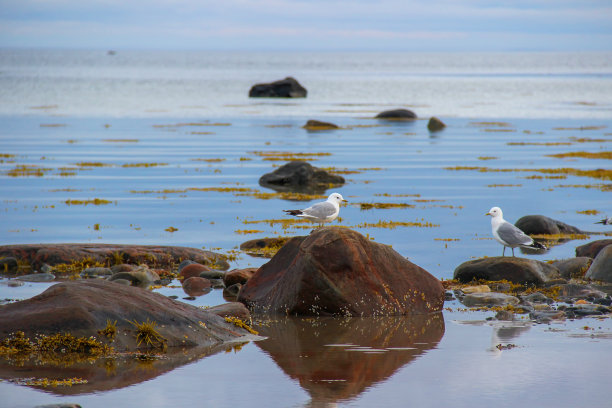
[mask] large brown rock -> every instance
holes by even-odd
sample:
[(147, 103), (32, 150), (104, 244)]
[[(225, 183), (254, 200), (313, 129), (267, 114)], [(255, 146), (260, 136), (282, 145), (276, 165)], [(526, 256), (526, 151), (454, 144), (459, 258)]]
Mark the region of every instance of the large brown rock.
[(268, 83), (260, 83), (252, 86), (249, 92), (249, 97), (273, 97), (290, 98), (307, 97), (307, 90), (295, 79), (291, 77), (287, 77), (284, 79)]
[(380, 112), (376, 116), (377, 119), (400, 120), (412, 120), (417, 118), (417, 115), (413, 111), (405, 109), (395, 109), (393, 110), (388, 110)]
[(598, 240), (590, 242), (581, 246), (577, 247), (575, 251), (577, 257), (584, 257), (595, 258), (602, 249), (607, 246), (612, 244), (612, 239), (605, 239), (603, 240)]
[(478, 259), (465, 262), (458, 266), (454, 272), (454, 278), (465, 283), (480, 279), (491, 281), (507, 280), (515, 283), (524, 284), (541, 284), (550, 280), (560, 278), (559, 270), (548, 264), (536, 260), (514, 257), (493, 257), (491, 258)]
[[(97, 332), (106, 327), (108, 321), (112, 322), (116, 321), (117, 334), (111, 345), (118, 351), (138, 349), (136, 326), (132, 323), (155, 322), (158, 333), (165, 339), (167, 347), (180, 346), (210, 346), (228, 342), (240, 341), (247, 332), (227, 322), (219, 316), (196, 307), (172, 300), (165, 296), (135, 287), (120, 285), (102, 280), (88, 280), (86, 281), (69, 281), (54, 285), (39, 295), (22, 301), (0, 306), (0, 339), (7, 337), (11, 332), (22, 331), (31, 339), (37, 334), (69, 333), (78, 337), (88, 337), (93, 336), (101, 340), (106, 338)], [(141, 344), (142, 349), (147, 344)]]
[(566, 234), (582, 234), (583, 232), (578, 228), (542, 215), (528, 215), (522, 217), (516, 221), (515, 226), (522, 230), (526, 234), (530, 235), (545, 234), (549, 235)]
[(242, 287), (237, 299), (259, 312), (306, 315), (386, 316), (428, 313), (441, 310), (444, 300), (444, 290), (440, 281), (423, 269), (407, 260), (388, 246), (372, 242), (360, 234), (347, 228), (329, 227), (318, 229), (306, 237), (296, 237), (291, 240)]
[(271, 172), (267, 173), (260, 177), (259, 184), (263, 187), (270, 188), (276, 191), (283, 192), (295, 192), (313, 194), (321, 194), (331, 187), (341, 185), (345, 183), (345, 179), (341, 176), (331, 174), (324, 170), (313, 166), (307, 162), (299, 161), (291, 161)]
[(119, 257), (122, 259), (121, 263), (142, 264), (158, 267), (167, 267), (179, 263), (183, 260), (188, 259), (207, 265), (215, 265), (216, 268), (225, 270), (229, 268), (229, 264), (218, 254), (200, 249), (176, 246), (130, 245), (104, 244), (75, 244), (71, 243), (65, 244), (25, 244), (0, 246), (0, 257), (12, 257), (30, 263), (33, 269), (39, 269), (44, 263), (52, 266), (65, 263), (70, 263), (88, 258), (98, 262), (116, 264)]

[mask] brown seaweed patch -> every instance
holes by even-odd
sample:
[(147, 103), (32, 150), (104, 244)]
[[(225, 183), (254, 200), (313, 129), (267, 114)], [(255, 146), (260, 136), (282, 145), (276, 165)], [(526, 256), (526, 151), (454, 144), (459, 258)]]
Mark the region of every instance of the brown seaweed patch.
[(378, 194), (374, 194), (374, 196), (391, 197), (421, 197), (421, 195), (419, 194), (398, 194), (380, 193), (376, 193)]
[(177, 229), (179, 228), (176, 228), (172, 226), (169, 227), (164, 230), (171, 233), (172, 233), (179, 230)]
[(167, 163), (127, 163), (122, 165), (121, 166), (121, 167), (128, 168), (145, 168), (162, 166), (166, 166), (169, 164)]
[(92, 199), (82, 200), (69, 199), (65, 201), (65, 204), (69, 205), (84, 205), (86, 206), (90, 204), (95, 205), (100, 205), (115, 204), (118, 202), (97, 198)]
[(389, 221), (380, 220), (376, 223), (362, 223), (355, 226), (355, 228), (379, 228), (394, 229), (398, 227), (409, 227), (430, 228), (439, 227), (439, 225), (428, 222), (423, 220), (419, 221), (411, 222)]
[(499, 128), (481, 128), (480, 131), (485, 132), (494, 132), (505, 133), (516, 132), (516, 130), (515, 129)]
[(568, 146), (572, 145), (572, 143), (566, 142), (507, 142), (509, 143), (505, 143), (509, 146)]
[(323, 195), (313, 194), (298, 193), (292, 192), (277, 192), (273, 193), (256, 191), (251, 191), (243, 194), (241, 193), (235, 195), (242, 196), (248, 196), (259, 199), (280, 199), (292, 201), (308, 201), (316, 199), (323, 199), (327, 197)]
[(44, 124), (40, 124), (40, 127), (48, 127), (52, 128), (59, 127), (64, 127), (68, 126), (66, 124), (56, 123), (48, 123)]
[(553, 187), (558, 188), (578, 188), (593, 189), (597, 189), (603, 191), (612, 191), (612, 184), (577, 184), (569, 185), (565, 184), (567, 185), (556, 185)]
[(612, 139), (591, 138), (585, 137), (580, 138), (574, 137), (570, 137), (570, 140), (575, 143), (601, 143), (612, 142)]
[(137, 345), (140, 346), (144, 342), (146, 347), (156, 349), (160, 349), (164, 352), (167, 348), (167, 340), (158, 332), (156, 328), (158, 322), (147, 320), (148, 321), (139, 323), (135, 320), (129, 322), (136, 327), (136, 335)]
[(222, 162), (226, 160), (225, 158), (196, 158), (194, 159), (189, 159), (192, 161), (204, 162), (211, 163), (217, 163)]
[(612, 151), (592, 152), (588, 152), (581, 151), (577, 152), (573, 152), (544, 155), (548, 157), (561, 158), (571, 158), (578, 157), (576, 158), (598, 159), (608, 159), (608, 160), (612, 159)]
[(204, 131), (193, 131), (189, 133), (193, 135), (212, 135), (216, 134), (214, 132)]
[(492, 126), (501, 127), (512, 127), (513, 125), (509, 123), (505, 122), (487, 121), (481, 121), (477, 122), (470, 122), (469, 125), (479, 127), (488, 127)]
[(264, 127), (269, 128), (290, 128), (294, 126), (290, 124), (271, 124), (269, 125), (264, 125)]
[(42, 167), (34, 165), (17, 165), (16, 167), (5, 172), (6, 175), (10, 177), (42, 177), (49, 172), (54, 169)]
[(523, 185), (521, 184), (490, 184), (486, 186), (490, 188), (503, 187), (520, 187)]
[(485, 161), (488, 160), (494, 160), (499, 159), (499, 157), (491, 156), (480, 156), (476, 159)]
[(265, 161), (297, 161), (318, 160), (319, 157), (331, 156), (331, 153), (323, 152), (317, 152), (309, 153), (299, 152), (277, 151), (250, 151), (249, 154), (255, 155), (261, 157)]
[(557, 127), (553, 128), (553, 130), (562, 131), (576, 131), (597, 130), (601, 130), (606, 128), (608, 126), (602, 125), (598, 126), (590, 126), (570, 127)]
[(0, 158), (13, 158), (17, 156), (13, 154), (0, 153)]
[(80, 167), (112, 167), (113, 165), (108, 163), (96, 162), (78, 162), (73, 164)]
[(138, 143), (139, 141), (139, 139), (102, 139), (103, 142), (112, 143)]
[(415, 205), (404, 203), (355, 203), (360, 206), (360, 210), (381, 209), (396, 209), (415, 208)]
[(537, 172), (547, 174), (558, 174), (571, 175), (581, 177), (588, 177), (606, 180), (612, 180), (612, 169), (602, 169), (584, 170), (572, 168), (560, 168), (554, 169), (550, 168), (548, 169), (544, 168), (524, 169), (500, 169), (476, 166), (456, 166), (452, 167), (444, 167), (445, 170), (454, 170), (458, 171), (463, 170), (470, 170), (482, 172)]
[(40, 105), (38, 106), (33, 106), (29, 107), (29, 109), (38, 110), (47, 110), (56, 109), (60, 106), (56, 105)]
[(186, 122), (188, 123), (166, 124), (153, 125), (154, 128), (171, 128), (186, 127), (209, 126), (231, 126), (231, 123), (220, 123), (200, 122)]
[(596, 215), (600, 213), (601, 212), (595, 209), (593, 209), (589, 210), (575, 211), (579, 214), (592, 215)]
[(235, 230), (234, 233), (242, 235), (254, 234), (258, 233), (262, 233), (265, 231), (259, 230)]

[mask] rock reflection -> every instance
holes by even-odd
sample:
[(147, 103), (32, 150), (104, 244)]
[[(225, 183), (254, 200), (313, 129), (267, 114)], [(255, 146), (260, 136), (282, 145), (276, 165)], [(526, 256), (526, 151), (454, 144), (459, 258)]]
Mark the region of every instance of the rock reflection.
[(35, 385), (31, 386), (56, 395), (78, 395), (120, 389), (150, 380), (184, 365), (223, 351), (239, 350), (245, 343), (234, 343), (221, 346), (188, 348), (171, 348), (161, 356), (156, 357), (151, 355), (134, 353), (124, 353), (118, 356), (110, 358), (98, 358), (57, 361), (42, 361), (37, 358), (22, 360), (15, 358), (10, 360), (0, 359), (0, 380), (30, 386), (30, 380), (46, 379), (50, 380), (85, 379), (87, 383), (76, 386), (43, 387)]
[(298, 381), (301, 387), (310, 394), (311, 400), (308, 406), (331, 406), (338, 401), (352, 399), (356, 397), (373, 385), (387, 379), (403, 366), (411, 362), (438, 344), (444, 333), (444, 321), (441, 313), (431, 315), (406, 317), (334, 318), (309, 318), (287, 317), (258, 327), (260, 334), (269, 338), (255, 344), (270, 356), (287, 375)]

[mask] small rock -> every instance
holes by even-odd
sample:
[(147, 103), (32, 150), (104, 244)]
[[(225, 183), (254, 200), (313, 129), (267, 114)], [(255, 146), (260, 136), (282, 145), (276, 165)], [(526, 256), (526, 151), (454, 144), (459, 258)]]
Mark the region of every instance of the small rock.
[(602, 315), (607, 314), (611, 312), (610, 308), (606, 306), (595, 304), (579, 304), (566, 308), (565, 312), (568, 317), (581, 317), (595, 315)]
[(223, 296), (229, 298), (236, 298), (238, 295), (242, 287), (242, 284), (238, 283), (237, 283), (227, 287), (223, 290)]
[(226, 287), (232, 286), (237, 283), (244, 284), (254, 275), (258, 268), (247, 268), (243, 269), (235, 269), (226, 273), (223, 279)]
[(286, 77), (285, 79), (276, 81), (269, 83), (260, 83), (252, 86), (249, 92), (249, 97), (269, 97), (292, 98), (299, 98), (307, 96), (307, 90), (295, 79), (291, 77)]
[(110, 268), (112, 273), (113, 274), (121, 272), (129, 272), (133, 270), (138, 267), (136, 265), (128, 264), (116, 264), (118, 265), (114, 265)]
[(513, 321), (514, 319), (514, 313), (510, 311), (506, 310), (502, 310), (498, 312), (497, 312), (495, 317), (497, 320), (504, 321)]
[(179, 274), (179, 279), (186, 279), (192, 277), (199, 277), (202, 272), (206, 272), (211, 271), (211, 268), (201, 264), (196, 263), (192, 263), (182, 268)]
[(324, 130), (339, 129), (339, 126), (336, 125), (332, 123), (315, 120), (308, 120), (306, 124), (303, 127), (304, 129), (309, 130)]
[(40, 271), (46, 273), (51, 273), (53, 268), (49, 265), (45, 263), (40, 266)]
[(47, 282), (52, 281), (55, 279), (55, 275), (54, 275), (50, 273), (34, 273), (36, 274), (32, 274), (20, 276), (15, 278), (15, 279), (27, 282)]
[(612, 244), (612, 239), (605, 239), (603, 240), (599, 240), (590, 242), (584, 245), (577, 247), (575, 251), (577, 257), (588, 257), (594, 259), (603, 248), (607, 246)]
[(69, 403), (58, 403), (60, 404), (56, 404), (40, 405), (33, 407), (35, 408), (81, 408), (81, 405), (77, 404)]
[(564, 320), (566, 316), (565, 312), (560, 310), (551, 310), (549, 311), (535, 311), (530, 313), (530, 318), (538, 323), (548, 323), (554, 320)]
[(465, 262), (458, 266), (454, 272), (454, 279), (458, 279), (461, 282), (468, 283), (474, 280), (483, 279), (489, 281), (494, 281), (507, 280), (514, 283), (527, 284), (541, 284), (551, 279), (559, 277), (559, 271), (551, 265), (536, 260), (514, 257), (492, 257), (490, 258), (478, 259)]
[(79, 275), (83, 278), (89, 278), (104, 277), (109, 276), (113, 274), (111, 269), (110, 268), (100, 267), (91, 267), (83, 270)]
[(520, 297), (524, 300), (533, 303), (553, 303), (553, 300), (549, 298), (543, 294), (539, 292), (537, 292), (524, 296)]
[(211, 290), (211, 284), (209, 280), (204, 278), (198, 277), (191, 277), (186, 279), (185, 279), (182, 285), (183, 289), (185, 293), (191, 296), (200, 296), (210, 292)]
[(199, 277), (211, 280), (216, 279), (223, 279), (225, 272), (216, 270), (209, 270), (207, 271), (202, 271), (199, 275)]
[(452, 292), (448, 291), (446, 291), (445, 294), (445, 301), (451, 301), (455, 300), (455, 298)]
[(236, 317), (243, 321), (247, 322), (251, 322), (251, 317), (249, 312), (247, 308), (242, 303), (238, 302), (229, 302), (224, 304), (219, 305), (208, 308), (206, 311), (210, 312), (222, 317)]
[(431, 117), (429, 121), (427, 126), (430, 132), (436, 132), (444, 129), (446, 126), (441, 120), (435, 117)]
[(375, 116), (378, 119), (403, 120), (412, 120), (417, 118), (417, 115), (413, 112), (409, 110), (405, 109), (396, 109), (394, 110), (389, 110), (381, 112)]
[(191, 260), (184, 260), (179, 264), (177, 273), (181, 274), (180, 273), (184, 267), (189, 265), (192, 264), (193, 264), (197, 263)]
[(485, 285), (479, 285), (477, 286), (471, 286), (465, 287), (461, 289), (465, 294), (480, 293), (486, 293), (491, 292), (491, 290), (489, 286)]
[(561, 277), (566, 279), (577, 278), (582, 278), (585, 274), (591, 264), (593, 260), (588, 257), (577, 257), (568, 259), (556, 261), (551, 264), (555, 267), (560, 271)]
[(594, 299), (593, 302), (594, 304), (598, 304), (606, 306), (608, 306), (612, 305), (612, 299), (610, 298), (597, 298), (599, 299)]
[(270, 188), (276, 191), (285, 192), (295, 192), (313, 194), (321, 194), (333, 186), (338, 186), (345, 183), (345, 179), (341, 176), (331, 174), (324, 170), (313, 166), (307, 162), (301, 161), (291, 161), (271, 172), (267, 173), (260, 177), (259, 181), (259, 185), (263, 187)]
[(602, 281), (612, 283), (612, 245), (608, 245), (601, 249), (595, 258), (594, 258), (592, 263), (585, 275), (585, 278), (588, 279)]
[(574, 301), (578, 299), (584, 299), (591, 298), (595, 299), (600, 298), (604, 298), (607, 296), (606, 293), (596, 289), (588, 285), (568, 284), (558, 285), (559, 290), (559, 294), (558, 299), (564, 301)]
[(167, 297), (170, 299), (178, 299), (178, 296), (176, 295), (168, 295)]
[(516, 305), (519, 303), (519, 299), (514, 296), (504, 294), (502, 293), (493, 292), (489, 293), (475, 293), (467, 295), (460, 301), (464, 304), (469, 307), (484, 306), (497, 306)]
[(1, 259), (0, 260), (0, 274), (7, 274), (14, 273), (18, 271), (18, 263), (16, 258), (12, 257), (6, 257)]
[(196, 300), (196, 297), (194, 296), (187, 296), (182, 298), (185, 300)]
[(141, 266), (132, 271), (128, 272), (120, 272), (115, 274), (111, 276), (108, 280), (113, 281), (120, 279), (125, 279), (131, 282), (135, 286), (140, 286), (144, 287), (149, 285), (160, 280), (159, 276), (156, 272), (152, 271), (145, 267)]

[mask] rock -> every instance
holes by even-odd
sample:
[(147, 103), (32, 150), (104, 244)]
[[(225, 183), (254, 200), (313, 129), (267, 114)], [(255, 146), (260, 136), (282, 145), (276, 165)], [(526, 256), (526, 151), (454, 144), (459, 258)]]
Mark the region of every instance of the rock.
[(221, 289), (225, 288), (225, 285), (222, 279), (207, 279), (209, 280), (211, 284), (213, 289)]
[(559, 271), (551, 265), (539, 261), (515, 257), (494, 257), (490, 258), (478, 259), (465, 262), (458, 266), (454, 272), (454, 279), (458, 279), (461, 282), (468, 283), (474, 280), (483, 279), (489, 281), (507, 280), (514, 283), (527, 284), (541, 284), (551, 279), (559, 277)]
[(405, 109), (397, 109), (393, 110), (389, 110), (381, 112), (375, 116), (379, 119), (402, 120), (412, 120), (417, 118), (417, 115), (413, 112), (409, 110)]
[(240, 290), (238, 300), (257, 311), (282, 314), (309, 315), (383, 316), (429, 313), (441, 310), (445, 296), (445, 291), (440, 281), (423, 269), (415, 265), (386, 245), (373, 242), (357, 232), (346, 228), (327, 227), (315, 230), (308, 236), (296, 237), (290, 240), (268, 263), (264, 264)]
[(37, 270), (45, 263), (54, 266), (58, 264), (68, 264), (87, 258), (101, 263), (112, 262), (120, 255), (124, 262), (134, 264), (153, 264), (157, 267), (168, 267), (174, 265), (184, 259), (191, 259), (203, 264), (213, 266), (218, 269), (229, 270), (229, 263), (219, 254), (194, 248), (175, 246), (131, 245), (99, 244), (25, 244), (0, 246), (0, 257), (12, 257), (30, 263), (33, 269)]
[[(97, 333), (106, 327), (107, 321), (116, 322), (117, 333), (112, 344), (116, 351), (138, 350), (137, 329), (133, 322), (142, 323), (147, 321), (156, 323), (155, 329), (164, 339), (168, 347), (210, 346), (239, 340), (248, 334), (245, 330), (228, 323), (222, 318), (203, 309), (172, 300), (160, 294), (128, 286), (117, 285), (104, 280), (65, 281), (52, 286), (41, 294), (26, 300), (0, 306), (0, 340), (13, 332), (23, 331), (27, 337), (33, 338), (38, 334), (52, 335), (59, 332), (72, 334), (77, 337), (94, 337), (101, 341), (105, 341), (106, 337)], [(140, 348), (146, 348), (147, 344), (142, 344)]]
[(607, 246), (612, 244), (612, 239), (605, 239), (603, 240), (599, 240), (590, 242), (584, 245), (577, 247), (575, 251), (577, 257), (588, 257), (594, 259), (603, 248)]
[(1, 259), (0, 260), (0, 274), (10, 274), (14, 273), (18, 271), (18, 264), (17, 260), (13, 257), (5, 257)]
[(199, 277), (201, 273), (211, 271), (211, 269), (203, 264), (193, 263), (183, 267), (179, 273), (179, 279), (186, 279), (192, 277)]
[(284, 79), (269, 83), (260, 83), (252, 86), (249, 92), (249, 97), (270, 97), (293, 98), (307, 97), (307, 90), (295, 79), (291, 77), (287, 77)]
[(565, 312), (561, 310), (550, 310), (546, 311), (534, 311), (529, 314), (530, 318), (538, 323), (549, 323), (553, 321), (560, 320), (565, 320), (566, 316)]
[(145, 287), (150, 285), (160, 280), (159, 276), (156, 272), (152, 271), (145, 267), (139, 266), (138, 268), (132, 271), (128, 272), (120, 272), (115, 274), (108, 278), (109, 281), (114, 281), (120, 279), (124, 279), (130, 281), (132, 285), (137, 286)]
[(224, 298), (229, 298), (236, 299), (243, 285), (239, 283), (237, 283), (230, 286), (228, 286), (223, 290), (223, 294)]
[(191, 260), (184, 260), (179, 264), (177, 273), (179, 273), (180, 275), (181, 270), (186, 266), (196, 263), (197, 262), (195, 262)]
[(429, 121), (427, 126), (429, 131), (434, 132), (435, 132), (443, 130), (446, 126), (441, 120), (435, 117), (431, 117)]
[(91, 278), (104, 277), (109, 276), (113, 274), (112, 270), (110, 268), (100, 267), (91, 267), (85, 269), (80, 273), (80, 277), (85, 278)]
[(593, 260), (587, 257), (577, 257), (564, 260), (555, 261), (551, 265), (557, 268), (560, 272), (561, 276), (565, 279), (578, 278), (582, 278), (585, 274), (591, 264)]
[(612, 245), (608, 245), (599, 251), (585, 275), (586, 279), (602, 281), (612, 283)]
[(559, 291), (558, 298), (562, 301), (573, 301), (577, 299), (586, 299), (590, 298), (594, 299), (599, 298), (606, 298), (606, 293), (599, 290), (588, 285), (570, 284), (557, 285)]
[(470, 286), (462, 288), (461, 290), (464, 294), (479, 293), (487, 293), (492, 291), (488, 285), (479, 285), (477, 286)]
[(595, 315), (604, 315), (609, 313), (612, 311), (609, 307), (601, 305), (595, 304), (581, 304), (568, 307), (564, 311), (567, 317), (571, 318), (576, 317), (581, 317)]
[(303, 127), (304, 129), (312, 131), (322, 130), (326, 130), (339, 129), (339, 126), (336, 125), (332, 123), (315, 120), (308, 120), (306, 124)]
[(225, 277), (225, 272), (216, 270), (210, 270), (206, 271), (202, 271), (199, 276), (199, 277), (204, 278), (210, 280), (221, 280)]
[(137, 265), (127, 264), (116, 264), (118, 265), (114, 265), (110, 268), (112, 273), (113, 274), (121, 272), (129, 272), (137, 268)]
[(244, 269), (235, 269), (230, 271), (226, 273), (223, 279), (226, 287), (229, 287), (237, 283), (244, 284), (254, 275), (258, 268), (246, 268)]
[(546, 303), (548, 304), (553, 303), (553, 300), (549, 298), (545, 295), (539, 292), (535, 292), (525, 296), (521, 296), (522, 300), (532, 303)]
[(252, 256), (268, 258), (272, 258), (276, 253), (291, 237), (278, 237), (276, 238), (262, 238), (251, 240), (245, 242), (240, 245), (240, 250), (247, 252), (248, 254)]
[(475, 293), (469, 294), (465, 296), (460, 300), (464, 305), (469, 307), (484, 306), (497, 306), (516, 305), (519, 303), (519, 299), (514, 296), (508, 295), (501, 293), (493, 292), (488, 293)]
[(81, 408), (81, 405), (74, 403), (58, 403), (58, 404), (38, 405), (33, 408)]
[[(131, 286), (132, 282), (130, 280), (121, 278), (116, 279), (110, 280), (111, 281), (114, 283), (127, 286)], [(138, 284), (135, 285), (138, 286)]]
[(184, 280), (182, 284), (183, 289), (185, 293), (191, 296), (201, 296), (210, 292), (212, 286), (209, 280), (204, 278), (198, 277), (191, 277)]
[(36, 274), (31, 274), (19, 276), (15, 278), (15, 279), (26, 282), (49, 282), (54, 280), (56, 276), (50, 273), (34, 273)]
[(345, 183), (345, 179), (341, 176), (330, 174), (326, 171), (313, 166), (306, 162), (300, 161), (291, 161), (271, 172), (260, 177), (259, 184), (263, 187), (270, 188), (276, 191), (285, 192), (295, 192), (313, 194), (322, 194), (328, 189)]
[(251, 317), (249, 311), (246, 306), (239, 302), (230, 302), (208, 308), (207, 311), (215, 314), (222, 317), (236, 317), (243, 321), (247, 323), (251, 321)]
[(522, 230), (526, 234), (530, 235), (545, 234), (551, 235), (564, 234), (582, 234), (583, 232), (578, 228), (550, 218), (542, 215), (528, 215), (520, 218), (515, 224), (515, 226)]
[(502, 310), (497, 312), (495, 317), (497, 320), (504, 321), (513, 321), (514, 319), (514, 313), (510, 311), (506, 310)]

